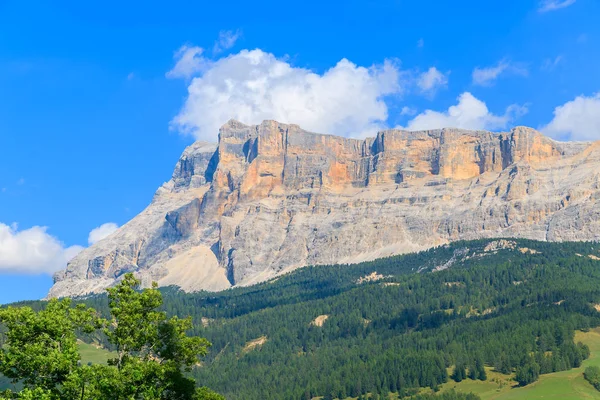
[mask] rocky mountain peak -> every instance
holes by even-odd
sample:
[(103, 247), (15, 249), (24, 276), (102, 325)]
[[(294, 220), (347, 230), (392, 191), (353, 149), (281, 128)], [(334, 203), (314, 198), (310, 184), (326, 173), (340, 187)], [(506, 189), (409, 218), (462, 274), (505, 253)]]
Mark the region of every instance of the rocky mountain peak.
[(305, 265), (356, 262), (435, 246), (452, 240), (510, 236), (546, 240), (600, 240), (600, 148), (599, 144), (557, 142), (528, 127), (516, 127), (509, 132), (497, 133), (449, 128), (414, 132), (394, 129), (379, 132), (375, 137), (362, 140), (308, 132), (296, 125), (264, 120), (260, 125), (247, 125), (231, 119), (220, 128), (218, 144), (197, 142), (186, 148), (176, 165), (171, 180), (158, 189), (149, 207), (112, 235), (80, 253), (63, 271), (57, 273), (49, 297), (78, 296), (98, 292), (113, 284), (126, 272), (133, 271), (148, 285), (154, 280), (161, 285), (178, 285), (184, 290), (218, 290), (237, 285), (252, 284)]

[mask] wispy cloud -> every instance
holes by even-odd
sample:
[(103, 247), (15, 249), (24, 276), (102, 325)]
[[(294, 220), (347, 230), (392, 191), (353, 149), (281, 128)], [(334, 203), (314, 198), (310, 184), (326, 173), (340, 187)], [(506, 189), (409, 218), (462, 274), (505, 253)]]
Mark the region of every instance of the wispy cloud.
[(419, 48), (423, 48), (424, 46), (424, 40), (425, 39), (421, 38), (417, 41), (417, 47)]
[(432, 95), (440, 88), (447, 86), (449, 72), (444, 74), (434, 67), (430, 67), (427, 71), (420, 74), (417, 79), (417, 85), (422, 92)]
[(237, 30), (235, 32), (231, 31), (220, 31), (218, 40), (215, 43), (213, 49), (213, 53), (217, 54), (225, 50), (232, 48), (241, 35), (241, 31)]
[(488, 86), (493, 85), (494, 81), (502, 74), (509, 73), (524, 76), (528, 75), (528, 70), (524, 66), (510, 62), (506, 59), (501, 59), (496, 66), (481, 68), (483, 67), (477, 67), (473, 70), (472, 77), (473, 84), (483, 86)]
[(568, 7), (576, 2), (576, 0), (541, 0), (539, 4), (538, 11), (543, 13), (544, 12), (554, 11), (557, 10)]
[(167, 78), (181, 78), (188, 79), (195, 74), (201, 71), (207, 62), (202, 56), (204, 50), (197, 46), (192, 46), (184, 45), (176, 51), (174, 55), (176, 62), (175, 66), (165, 74)]
[(556, 57), (552, 59), (552, 58), (545, 59), (542, 65), (542, 70), (549, 71), (554, 70), (557, 66), (563, 62), (564, 62), (564, 56), (560, 55)]
[(403, 106), (405, 107), (402, 107), (400, 114), (401, 115), (411, 116), (416, 115), (417, 111), (416, 109), (407, 106)]

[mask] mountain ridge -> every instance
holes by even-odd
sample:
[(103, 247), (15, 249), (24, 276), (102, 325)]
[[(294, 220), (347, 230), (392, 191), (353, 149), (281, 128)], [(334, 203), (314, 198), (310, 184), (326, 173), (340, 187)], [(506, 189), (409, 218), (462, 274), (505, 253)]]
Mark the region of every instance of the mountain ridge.
[(48, 297), (79, 296), (100, 292), (117, 281), (126, 272), (135, 271), (145, 286), (156, 280), (161, 286), (176, 285), (185, 290), (221, 290), (232, 286), (253, 284), (305, 265), (358, 262), (427, 248), (454, 240), (512, 236), (549, 241), (600, 240), (600, 142), (557, 142), (532, 129), (520, 126), (504, 133), (447, 129), (412, 132), (394, 129), (379, 132), (375, 138), (353, 139), (304, 131), (297, 125), (266, 121), (258, 125), (246, 125), (231, 119), (220, 130), (218, 144), (197, 142), (187, 147), (176, 165), (171, 179), (157, 190), (149, 207), (112, 235), (80, 253), (56, 277)]

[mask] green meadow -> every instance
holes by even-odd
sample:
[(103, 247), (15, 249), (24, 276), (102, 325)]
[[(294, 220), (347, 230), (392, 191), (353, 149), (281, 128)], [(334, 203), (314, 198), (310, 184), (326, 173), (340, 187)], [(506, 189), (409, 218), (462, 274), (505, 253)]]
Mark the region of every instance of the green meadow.
[(78, 346), (81, 357), (81, 360), (83, 364), (91, 363), (96, 364), (106, 364), (108, 359), (114, 356), (114, 354), (103, 348), (95, 344), (88, 344), (78, 340)]
[(598, 391), (583, 378), (583, 372), (587, 366), (593, 365), (600, 366), (600, 327), (588, 332), (576, 332), (575, 342), (580, 341), (588, 345), (591, 351), (590, 357), (584, 361), (581, 367), (565, 371), (549, 374), (541, 375), (538, 381), (525, 387), (518, 387), (515, 381), (508, 376), (497, 373), (490, 369), (487, 370), (488, 376), (488, 381), (473, 381), (468, 379), (459, 383), (451, 381), (442, 386), (442, 391), (454, 388), (458, 391), (477, 394), (484, 400), (521, 400), (544, 399), (568, 400), (573, 399), (600, 399), (600, 391)]

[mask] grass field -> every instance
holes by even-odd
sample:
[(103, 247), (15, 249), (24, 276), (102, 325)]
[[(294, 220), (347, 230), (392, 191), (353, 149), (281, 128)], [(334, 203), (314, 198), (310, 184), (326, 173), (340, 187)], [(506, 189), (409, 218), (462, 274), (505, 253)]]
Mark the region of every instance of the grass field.
[(456, 391), (477, 393), (483, 400), (515, 400), (548, 399), (564, 400), (579, 399), (600, 399), (600, 392), (583, 379), (583, 372), (587, 366), (593, 365), (600, 366), (600, 327), (588, 332), (577, 332), (575, 342), (580, 341), (588, 345), (591, 351), (590, 359), (585, 360), (580, 368), (540, 376), (539, 381), (525, 387), (518, 387), (515, 382), (505, 375), (499, 374), (488, 369), (488, 380), (483, 382), (468, 380), (458, 383), (451, 381), (443, 385), (442, 390), (448, 390), (455, 387)]
[(89, 344), (79, 341), (78, 346), (80, 352), (82, 363), (86, 364), (90, 362), (96, 364), (106, 364), (108, 359), (114, 356), (114, 353), (109, 352), (109, 351), (91, 344)]

